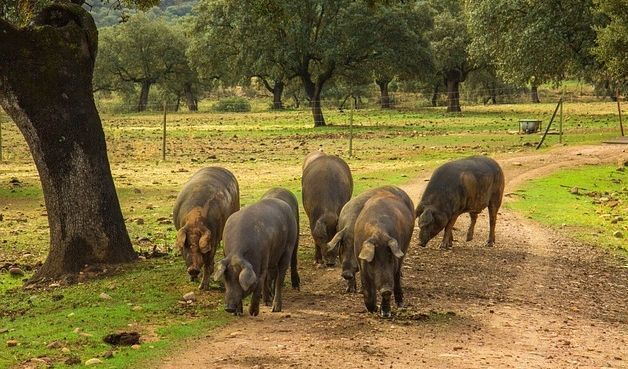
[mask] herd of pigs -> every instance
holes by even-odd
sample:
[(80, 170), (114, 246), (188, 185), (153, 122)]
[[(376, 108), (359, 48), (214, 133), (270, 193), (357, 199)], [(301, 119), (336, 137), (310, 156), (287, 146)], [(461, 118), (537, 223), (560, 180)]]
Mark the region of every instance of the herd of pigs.
[[(361, 289), (368, 312), (377, 312), (377, 295), (381, 296), (379, 312), (382, 317), (391, 317), (391, 295), (398, 306), (403, 306), (403, 293), (401, 285), (402, 264), (411, 240), (416, 217), (418, 221), (420, 246), (424, 246), (444, 228), (441, 248), (451, 248), (453, 241), (452, 231), (458, 215), (469, 212), (471, 220), (466, 239), (471, 241), (478, 213), (488, 207), (490, 228), (487, 246), (492, 246), (495, 240), (495, 224), (504, 189), (504, 175), (498, 164), (488, 157), (476, 156), (448, 162), (435, 170), (417, 207), (403, 190), (394, 186), (385, 186), (369, 190), (352, 199), (353, 181), (349, 165), (339, 157), (315, 151), (306, 156), (303, 164), (302, 185), (302, 201), (315, 245), (315, 263), (333, 266), (339, 257), (342, 267), (342, 276), (347, 282), (347, 292), (357, 292), (355, 273), (360, 272)], [(297, 252), (299, 236), (299, 211), (296, 196), (286, 189), (274, 188), (267, 191), (258, 202), (240, 209), (239, 184), (232, 173), (222, 167), (207, 167), (196, 172), (184, 186), (177, 198), (173, 211), (174, 223), (177, 230), (176, 245), (185, 260), (187, 271), (194, 282), (202, 272), (200, 289), (208, 289), (210, 275), (215, 281), (223, 280), (225, 288), (225, 310), (236, 315), (243, 314), (243, 299), (252, 293), (248, 312), (254, 316), (259, 314), (260, 298), (275, 312), (282, 311), (282, 287), (289, 267), (292, 287), (298, 290), (300, 285), (297, 263)], [(221, 239), (224, 246), (224, 258), (214, 265), (214, 257)]]

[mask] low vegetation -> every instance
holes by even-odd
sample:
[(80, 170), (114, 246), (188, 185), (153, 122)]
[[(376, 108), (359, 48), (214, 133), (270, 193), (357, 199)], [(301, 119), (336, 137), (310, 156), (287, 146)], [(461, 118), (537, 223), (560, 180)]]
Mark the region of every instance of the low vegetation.
[[(113, 348), (101, 340), (106, 334), (122, 331), (139, 331), (144, 341), (139, 348), (118, 348), (106, 363), (117, 368), (144, 366), (182, 344), (182, 338), (198, 336), (210, 328), (227, 322), (229, 318), (222, 310), (222, 292), (217, 290), (196, 295), (196, 302), (184, 303), (182, 296), (198, 287), (187, 279), (182, 260), (172, 248), (175, 232), (171, 220), (172, 205), (181, 186), (195, 170), (210, 164), (228, 167), (239, 179), (243, 204), (250, 204), (271, 186), (284, 186), (300, 197), (301, 162), (305, 154), (322, 147), (326, 152), (344, 156), (354, 172), (355, 194), (378, 185), (404, 183), (453, 158), (482, 153), (494, 156), (533, 150), (541, 136), (517, 134), (518, 119), (536, 117), (547, 122), (552, 112), (553, 104), (480, 106), (467, 108), (463, 115), (445, 115), (441, 109), (425, 108), (383, 112), (379, 110), (359, 110), (354, 113), (353, 156), (349, 158), (349, 113), (337, 111), (328, 113), (329, 126), (316, 129), (311, 128), (309, 111), (303, 110), (271, 112), (260, 110), (266, 103), (253, 100), (251, 113), (170, 113), (167, 125), (167, 160), (161, 161), (161, 114), (104, 115), (103, 120), (112, 170), (127, 227), (136, 250), (148, 255), (155, 249), (169, 255), (159, 258), (152, 258), (112, 270), (110, 275), (87, 280), (76, 286), (25, 290), (19, 288), (31, 269), (46, 258), (49, 239), (45, 206), (37, 173), (23, 138), (6, 116), (0, 115), (3, 132), (3, 158), (0, 167), (0, 291), (3, 303), (0, 309), (0, 367), (10, 367), (29, 360), (33, 363), (54, 362), (56, 367), (64, 367), (63, 362), (74, 357), (82, 359), (100, 358)], [(586, 194), (593, 191), (622, 194), (617, 201), (626, 201), (624, 174), (603, 167), (598, 174), (609, 180), (596, 182), (597, 188), (585, 180), (592, 175), (582, 175), (573, 181), (553, 180), (560, 190), (551, 192), (588, 207), (591, 217), (608, 228), (585, 228), (586, 220), (556, 220), (553, 225), (581, 229), (592, 243), (621, 242), (607, 236), (606, 231), (622, 226), (626, 237), (625, 223), (614, 224), (599, 215), (619, 213), (591, 201), (597, 199)], [(565, 143), (569, 145), (595, 143), (617, 135), (613, 103), (591, 103), (565, 105)], [(536, 205), (549, 200), (535, 197), (533, 188), (525, 188), (523, 201), (511, 205), (540, 220), (547, 218)], [(15, 263), (23, 270), (26, 276), (10, 277), (7, 268)], [(306, 246), (299, 249), (301, 259), (312, 260), (312, 249)], [(549, 136), (543, 149), (558, 144), (557, 136)], [(306, 233), (306, 216), (301, 213), (301, 229)], [(568, 191), (576, 186), (583, 192), (576, 196)], [(200, 105), (202, 111), (210, 110), (211, 101)], [(14, 340), (18, 346), (7, 348), (5, 342)], [(612, 179), (621, 180), (623, 184), (612, 183)], [(547, 184), (533, 182), (539, 188)]]
[(628, 255), (628, 221), (626, 217), (628, 213), (628, 186), (625, 168), (622, 162), (621, 166), (588, 166), (559, 172), (544, 178), (532, 180), (516, 192), (520, 201), (508, 203), (510, 207), (523, 213), (533, 219), (559, 229), (588, 243), (605, 247), (624, 255)]

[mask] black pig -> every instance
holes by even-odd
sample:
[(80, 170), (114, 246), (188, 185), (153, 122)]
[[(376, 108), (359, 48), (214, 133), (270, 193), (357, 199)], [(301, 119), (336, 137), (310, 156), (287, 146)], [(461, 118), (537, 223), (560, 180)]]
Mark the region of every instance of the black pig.
[(275, 290), (272, 311), (277, 312), (282, 311), (282, 289), (285, 275), (290, 265), (291, 260), (298, 237), (296, 220), (292, 208), (285, 201), (275, 198), (266, 198), (235, 213), (228, 219), (224, 231), (224, 238), (225, 258), (218, 263), (214, 277), (215, 281), (222, 278), (226, 287), (225, 298), (225, 311), (239, 315), (243, 312), (242, 300), (252, 292), (251, 302), (249, 308), (250, 315), (257, 316), (259, 312), (260, 299), (263, 293), (270, 293), (264, 290), (267, 275), (274, 272), (276, 276), (274, 283)]
[(414, 209), (413, 203), (407, 194), (402, 190), (395, 186), (384, 186), (369, 190), (350, 200), (342, 209), (339, 216), (338, 227), (337, 225), (338, 232), (327, 245), (327, 260), (334, 260), (337, 254), (339, 254), (342, 267), (342, 276), (347, 282), (347, 287), (346, 292), (356, 292), (356, 285), (355, 274), (358, 270), (358, 263), (354, 251), (354, 228), (357, 217), (362, 210), (366, 202), (375, 195), (383, 193), (389, 193), (397, 196), (405, 202), (408, 207), (412, 210)]
[(414, 227), (414, 215), (413, 210), (402, 198), (390, 193), (381, 193), (374, 196), (366, 202), (356, 221), (354, 231), (354, 251), (358, 258), (364, 301), (368, 312), (376, 312), (377, 292), (381, 295), (380, 313), (382, 317), (390, 317), (391, 313), (390, 299), (393, 292), (397, 306), (403, 306), (403, 294), (401, 284), (401, 267), (408, 248)]
[[(338, 216), (343, 206), (350, 200), (353, 189), (353, 182), (350, 169), (342, 159), (336, 156), (316, 153), (316, 155), (309, 154), (306, 158), (310, 162), (304, 164), (302, 179), (302, 197), (304, 209), (309, 219), (309, 223), (312, 235), (315, 242), (315, 261), (318, 265), (323, 263), (323, 251), (326, 250), (326, 245), (337, 232)], [(327, 263), (333, 266), (333, 260)], [(317, 156), (312, 160), (312, 156)]]
[(432, 175), (425, 191), (416, 209), (420, 231), (419, 236), (421, 246), (425, 247), (429, 241), (444, 229), (444, 235), (440, 248), (447, 249), (451, 248), (453, 241), (452, 229), (459, 215), (469, 212), (471, 221), (466, 238), (467, 242), (473, 239), (474, 228), (478, 215), (484, 208), (488, 207), (490, 230), (486, 246), (492, 246), (495, 241), (495, 225), (498, 211), (501, 205), (504, 188), (504, 175), (498, 163), (490, 158), (482, 156), (474, 156), (449, 162), (436, 169)]

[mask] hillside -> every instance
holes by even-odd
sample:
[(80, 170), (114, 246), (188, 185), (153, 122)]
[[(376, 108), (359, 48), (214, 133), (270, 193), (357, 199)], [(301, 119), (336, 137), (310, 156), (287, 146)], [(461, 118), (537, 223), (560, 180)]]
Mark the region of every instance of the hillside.
[[(113, 4), (102, 0), (93, 0), (89, 2), (91, 6), (90, 12), (94, 18), (96, 24), (99, 28), (119, 24), (124, 15), (133, 14), (136, 10), (126, 9), (119, 10), (113, 8)], [(159, 5), (147, 11), (148, 14), (168, 20), (174, 21), (178, 18), (189, 15), (193, 7), (199, 0), (162, 0)]]

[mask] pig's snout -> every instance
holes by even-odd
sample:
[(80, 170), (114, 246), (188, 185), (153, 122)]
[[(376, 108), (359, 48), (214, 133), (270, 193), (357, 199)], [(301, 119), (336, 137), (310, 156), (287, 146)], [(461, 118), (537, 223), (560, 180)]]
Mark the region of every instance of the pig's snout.
[(341, 276), (346, 280), (350, 280), (354, 278), (354, 276), (352, 272), (348, 270), (343, 270)]
[(225, 306), (225, 311), (229, 313), (231, 313), (235, 315), (242, 315), (242, 306), (238, 304), (229, 304)]
[(387, 287), (382, 287), (379, 292), (380, 292), (382, 299), (382, 300), (380, 308), (380, 316), (383, 318), (390, 318), (392, 314), (391, 313), (391, 309), (390, 300), (392, 295), (392, 291), (391, 289)]
[(190, 276), (192, 282), (193, 280), (193, 282), (197, 280), (200, 273), (200, 271), (198, 268), (190, 267), (187, 270), (187, 271)]

